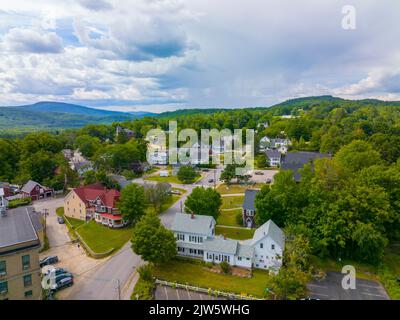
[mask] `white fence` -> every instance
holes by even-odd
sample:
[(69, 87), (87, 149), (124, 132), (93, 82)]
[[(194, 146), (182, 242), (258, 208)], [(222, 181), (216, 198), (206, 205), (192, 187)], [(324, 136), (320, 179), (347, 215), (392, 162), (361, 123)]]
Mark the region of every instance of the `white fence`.
[(240, 295), (238, 294), (225, 292), (217, 290), (214, 290), (210, 288), (208, 289), (194, 286), (172, 282), (157, 279), (156, 278), (155, 283), (160, 285), (167, 286), (174, 288), (178, 288), (197, 292), (202, 293), (204, 293), (210, 296), (218, 296), (225, 297), (229, 299), (242, 300), (264, 300), (259, 298), (258, 298), (248, 295)]

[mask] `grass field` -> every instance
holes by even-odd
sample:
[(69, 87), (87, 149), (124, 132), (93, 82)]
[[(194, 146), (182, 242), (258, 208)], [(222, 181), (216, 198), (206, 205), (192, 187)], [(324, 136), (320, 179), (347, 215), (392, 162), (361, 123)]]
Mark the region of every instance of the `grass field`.
[[(186, 192), (185, 190), (181, 189), (178, 190), (181, 191), (181, 195), (172, 195), (172, 196), (168, 202), (162, 205), (161, 210), (161, 212), (163, 212), (167, 210), (181, 198), (182, 194)], [(146, 210), (146, 212), (154, 212), (154, 207), (150, 205), (149, 205)], [(178, 188), (174, 188), (172, 189), (176, 189)]]
[(222, 197), (222, 204), (221, 208), (222, 210), (227, 209), (237, 209), (242, 207), (244, 200), (244, 196), (235, 196), (231, 197)]
[(222, 184), (218, 186), (217, 190), (221, 195), (230, 194), (244, 194), (246, 189), (261, 189), (262, 186), (266, 184), (257, 184), (253, 186), (246, 186), (242, 185), (234, 184), (228, 187), (226, 184)]
[(121, 248), (124, 244), (130, 240), (132, 236), (132, 228), (112, 229), (97, 223), (95, 221), (91, 220), (76, 231), (83, 239), (92, 250), (96, 253), (103, 253), (108, 251), (114, 248), (114, 252)]
[(255, 229), (250, 229), (240, 228), (242, 229), (234, 228), (230, 228), (222, 227), (217, 225), (215, 229), (215, 233), (218, 235), (223, 235), (227, 237), (228, 238), (239, 240), (244, 240), (251, 239), (253, 236)]
[(180, 261), (172, 261), (157, 267), (154, 269), (154, 276), (159, 279), (186, 284), (187, 283), (196, 286), (240, 294), (246, 293), (245, 294), (262, 297), (268, 281), (269, 281), (270, 277), (267, 272), (260, 270), (253, 270), (253, 278), (242, 278), (234, 276), (214, 273), (209, 271), (206, 266)]
[(230, 226), (242, 226), (237, 224), (236, 219), (237, 215), (242, 214), (242, 209), (238, 209), (226, 211), (223, 210), (219, 216), (217, 220), (217, 224), (219, 225)]
[[(168, 170), (169, 174), (169, 176), (167, 177), (161, 177), (158, 175), (156, 175), (145, 178), (145, 180), (151, 181), (164, 182), (179, 184), (184, 184), (183, 182), (179, 180), (177, 176), (172, 176), (172, 170)], [(199, 181), (202, 177), (200, 174), (195, 180), (194, 182), (195, 182)]]

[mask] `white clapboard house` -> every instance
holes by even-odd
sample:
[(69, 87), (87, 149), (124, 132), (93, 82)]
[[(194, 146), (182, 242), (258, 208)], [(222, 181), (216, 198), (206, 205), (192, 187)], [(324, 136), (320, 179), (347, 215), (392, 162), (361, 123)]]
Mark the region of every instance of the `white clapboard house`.
[(176, 238), (178, 255), (183, 256), (201, 259), (208, 262), (218, 263), (225, 261), (234, 266), (249, 268), (258, 268), (277, 272), (282, 264), (282, 257), (285, 241), (283, 232), (271, 219), (256, 230), (252, 239), (241, 241), (231, 239), (221, 236), (215, 236), (215, 228), (216, 222), (214, 218), (210, 216), (177, 213), (174, 218), (171, 228)]

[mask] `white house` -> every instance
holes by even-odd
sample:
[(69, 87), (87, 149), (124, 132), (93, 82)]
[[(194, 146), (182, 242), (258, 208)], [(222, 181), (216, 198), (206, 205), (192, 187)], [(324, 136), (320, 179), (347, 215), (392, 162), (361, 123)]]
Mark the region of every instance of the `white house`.
[(288, 152), (288, 148), (291, 144), (290, 140), (286, 138), (285, 139), (279, 138), (269, 138), (268, 136), (264, 136), (264, 137), (260, 139), (260, 151), (270, 150), (272, 149), (276, 149), (281, 153), (285, 154)]
[(281, 162), (281, 153), (279, 150), (273, 149), (268, 149), (270, 150), (266, 150), (265, 152), (269, 165), (273, 167), (280, 166)]
[(257, 268), (277, 272), (282, 264), (282, 256), (285, 242), (283, 231), (274, 223), (270, 220), (256, 230), (252, 239), (241, 241), (231, 239), (221, 236), (215, 236), (215, 221), (213, 217), (200, 215), (177, 213), (172, 224), (171, 229), (174, 233), (177, 244), (177, 251), (178, 255), (201, 259), (208, 262), (218, 263), (225, 261), (234, 266), (249, 268)]

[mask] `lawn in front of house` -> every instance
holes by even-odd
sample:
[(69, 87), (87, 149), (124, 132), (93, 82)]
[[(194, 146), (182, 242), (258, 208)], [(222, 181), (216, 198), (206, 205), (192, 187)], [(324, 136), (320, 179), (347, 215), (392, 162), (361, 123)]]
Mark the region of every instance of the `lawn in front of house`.
[(245, 240), (250, 239), (252, 238), (255, 231), (255, 229), (237, 228), (231, 228), (219, 226), (218, 225), (215, 227), (215, 231), (216, 235), (223, 235), (227, 237), (228, 238), (239, 240)]
[[(168, 202), (164, 203), (161, 207), (161, 213), (166, 211), (167, 210), (178, 201), (181, 197), (186, 191), (187, 190), (179, 189), (180, 192), (181, 190), (181, 195), (177, 195), (173, 194), (170, 198)], [(146, 209), (146, 212), (151, 213), (155, 212), (154, 208), (152, 205), (148, 205)], [(174, 188), (172, 189), (176, 189), (178, 188)]]
[[(179, 180), (177, 176), (173, 176), (172, 174), (172, 170), (168, 170), (169, 174), (169, 176), (167, 177), (162, 177), (158, 175), (151, 176), (144, 179), (144, 180), (160, 182), (164, 182), (178, 184), (184, 184), (183, 182)], [(194, 183), (198, 181), (202, 178), (202, 177), (201, 173), (199, 176), (195, 178)]]
[(240, 209), (230, 210), (221, 210), (221, 212), (219, 216), (218, 215), (217, 223), (218, 225), (229, 226), (237, 226), (239, 227), (242, 226), (237, 223), (237, 216), (240, 215), (241, 217), (242, 213), (242, 209), (238, 208)]
[[(79, 227), (84, 224), (85, 224), (85, 221), (82, 220), (69, 217), (66, 217), (64, 214), (64, 208), (62, 207), (60, 207), (56, 209), (56, 215), (62, 217), (64, 217), (65, 220), (67, 220), (74, 230), (75, 229)], [(68, 222), (67, 225), (69, 228)]]
[(244, 196), (233, 196), (231, 197), (222, 197), (222, 204), (221, 208), (222, 210), (227, 209), (235, 209), (242, 208), (242, 207), (244, 200)]
[(247, 188), (248, 189), (262, 189), (260, 188), (266, 184), (256, 184), (253, 186), (249, 186), (237, 184), (233, 184), (228, 187), (226, 184), (222, 184), (218, 186), (216, 190), (222, 195), (229, 194), (244, 194)]
[(243, 278), (230, 275), (219, 274), (212, 272), (206, 267), (202, 265), (178, 260), (174, 260), (170, 262), (156, 267), (153, 273), (156, 278), (167, 281), (188, 284), (195, 286), (239, 294), (245, 294), (259, 297), (263, 297), (263, 293), (270, 278), (268, 272), (260, 270), (253, 270), (253, 274), (252, 278)]
[(132, 235), (132, 228), (128, 227), (119, 229), (113, 229), (102, 225), (92, 220), (83, 225), (76, 231), (82, 238), (91, 249), (96, 253), (103, 253), (109, 251), (114, 248), (114, 252), (118, 250), (127, 242), (131, 239)]

